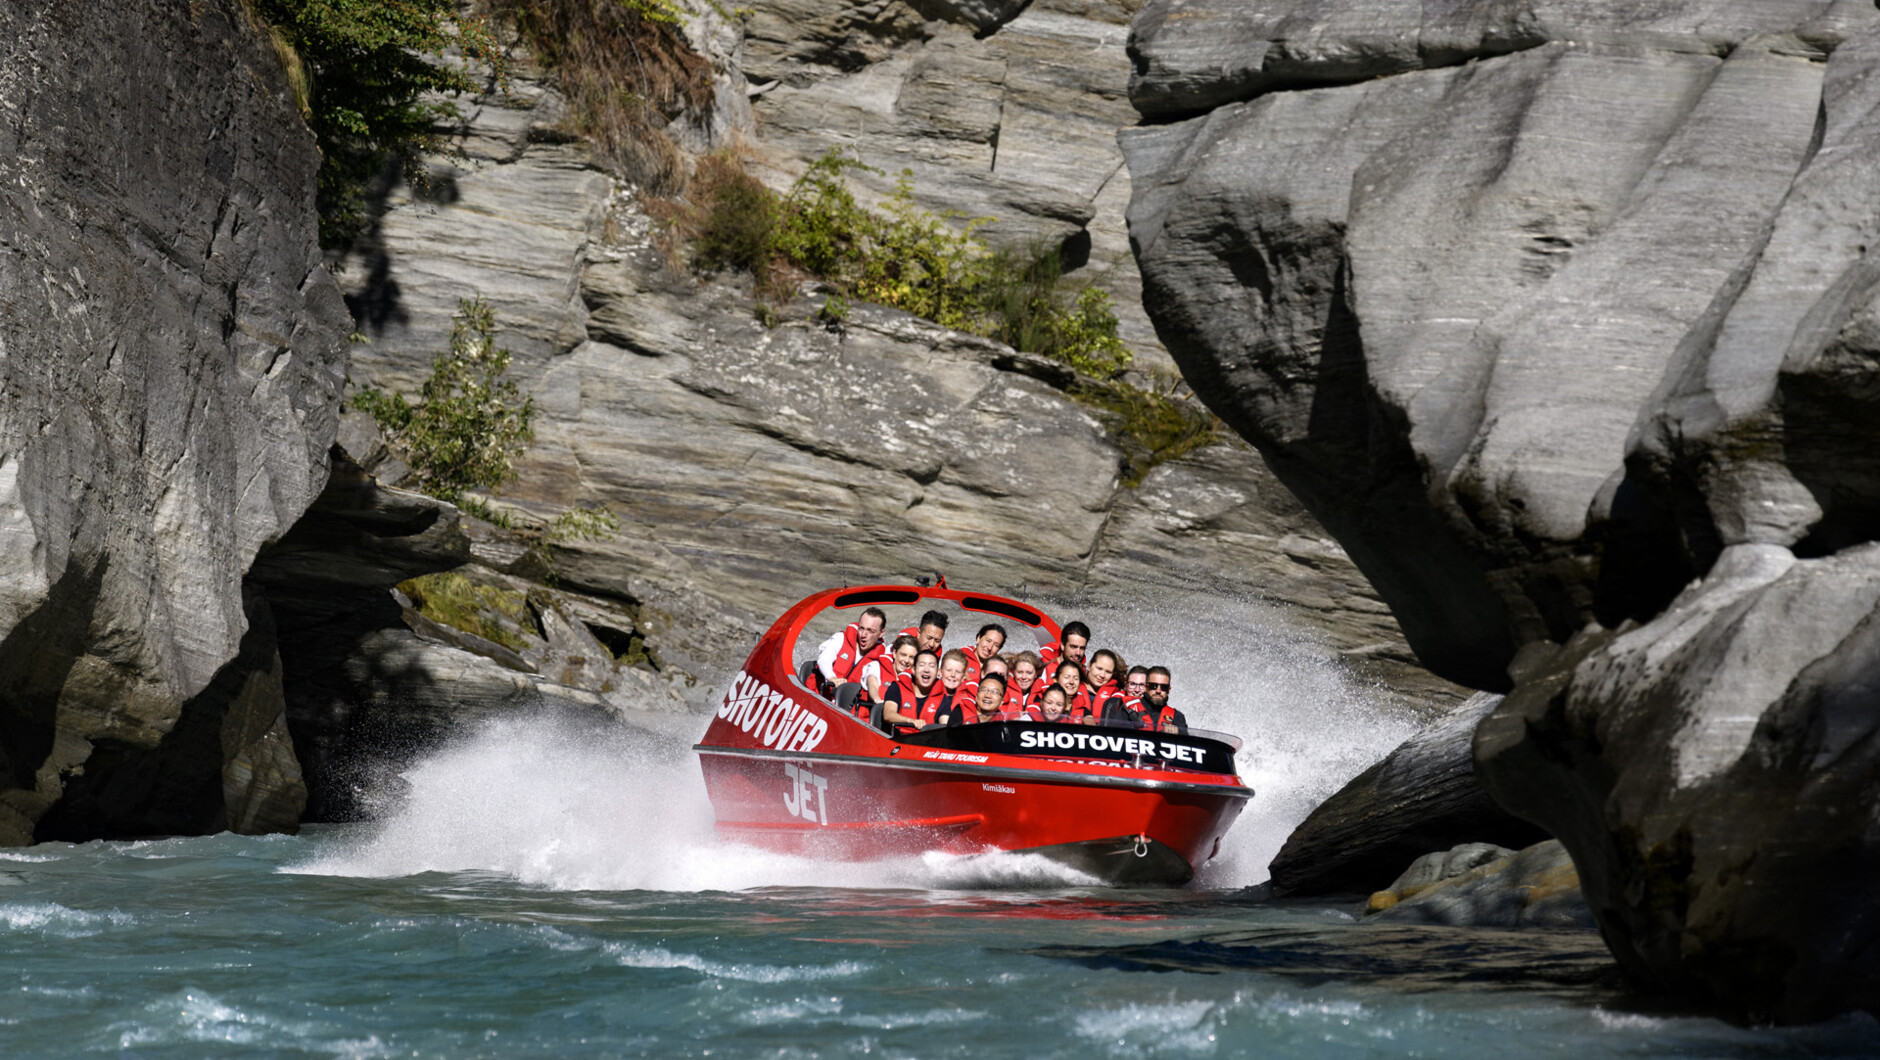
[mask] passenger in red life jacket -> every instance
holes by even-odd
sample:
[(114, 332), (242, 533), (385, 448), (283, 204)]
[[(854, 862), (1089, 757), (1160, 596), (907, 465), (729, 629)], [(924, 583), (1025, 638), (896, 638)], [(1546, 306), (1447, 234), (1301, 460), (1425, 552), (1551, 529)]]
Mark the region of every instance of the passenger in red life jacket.
[(1042, 661), (1036, 653), (1029, 651), (1021, 651), (1013, 659), (1011, 669), (1011, 679), (1007, 694), (1008, 705), (1029, 705), (1037, 691), (1038, 677), (1042, 670)]
[(862, 680), (867, 696), (858, 698), (855, 708), (856, 716), (866, 718), (871, 711), (871, 704), (884, 702), (889, 689), (894, 686), (899, 675), (911, 669), (918, 654), (918, 643), (914, 637), (903, 635), (895, 639), (889, 656), (872, 661), (863, 669)]
[(897, 736), (921, 730), (935, 722), (949, 696), (939, 680), (940, 658), (931, 650), (919, 649), (910, 671), (899, 674), (894, 685), (888, 689), (884, 702), (883, 719)]
[(1082, 690), (1084, 673), (1082, 665), (1076, 662), (1064, 661), (1056, 665), (1052, 687), (1057, 687), (1063, 692), (1066, 705), (1066, 715), (1063, 720), (1067, 723), (1080, 721), (1074, 714), (1082, 700)]
[(1156, 666), (1148, 671), (1144, 703), (1145, 711), (1154, 721), (1154, 729), (1159, 732), (1186, 734), (1188, 729), (1185, 717), (1182, 712), (1168, 705), (1172, 681), (1170, 672), (1166, 667)]
[(1056, 683), (1045, 687), (1040, 694), (1037, 707), (1040, 721), (1049, 722), (1068, 723), (1068, 701), (1064, 689)]
[(1148, 670), (1144, 667), (1134, 666), (1127, 671), (1120, 697), (1120, 713), (1106, 713), (1103, 720), (1105, 725), (1146, 729), (1154, 729), (1154, 724), (1142, 704)]
[(887, 649), (880, 641), (886, 622), (886, 614), (878, 608), (870, 607), (864, 611), (859, 619), (825, 641), (818, 652), (817, 671), (824, 684), (823, 694), (831, 695), (839, 684), (861, 681), (864, 666), (887, 655)]
[(1047, 672), (1055, 673), (1057, 665), (1065, 660), (1083, 665), (1090, 632), (1087, 626), (1080, 621), (1072, 621), (1061, 628), (1060, 644), (1048, 645), (1039, 650)]
[[(977, 692), (977, 682), (966, 680), (968, 654), (958, 649), (948, 650), (941, 658), (940, 682), (947, 695), (940, 708), (942, 714), (960, 715), (970, 710)], [(940, 724), (956, 724), (951, 721), (942, 719)]]
[(924, 613), (919, 623), (901, 630), (899, 635), (916, 637), (920, 649), (934, 651), (938, 656), (948, 624), (947, 616), (939, 611), (930, 610)]
[(994, 658), (1002, 648), (1006, 639), (1006, 632), (1003, 626), (996, 623), (984, 625), (977, 633), (973, 647), (966, 655), (968, 668), (967, 680), (977, 681), (986, 660)]
[(1005, 678), (999, 674), (986, 674), (981, 679), (972, 708), (956, 712), (955, 719), (949, 724), (981, 724), (999, 721), (1005, 696)]
[(1121, 666), (1121, 659), (1110, 649), (1101, 649), (1092, 655), (1086, 669), (1080, 702), (1073, 704), (1073, 715), (1086, 724), (1097, 725), (1107, 712), (1109, 699), (1120, 698), (1118, 686), (1111, 680)]

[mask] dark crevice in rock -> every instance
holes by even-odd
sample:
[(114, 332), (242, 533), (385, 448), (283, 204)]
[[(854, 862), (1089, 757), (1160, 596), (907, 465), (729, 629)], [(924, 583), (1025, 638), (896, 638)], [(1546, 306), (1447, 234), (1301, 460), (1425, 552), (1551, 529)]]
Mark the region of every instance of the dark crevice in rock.
[(249, 628), (236, 655), (200, 693), (184, 704), (174, 725), (153, 748), (112, 740), (97, 741), (83, 766), (67, 775), (62, 795), (40, 821), (34, 837), (37, 841), (206, 834), (227, 829), (249, 833), (297, 830), (305, 793), (290, 749), (278, 764), (286, 770), (262, 797), (268, 805), (248, 807), (241, 785), (231, 783), (231, 763), (281, 722), (284, 706), (276, 633), (269, 605), (252, 585), (244, 592)]

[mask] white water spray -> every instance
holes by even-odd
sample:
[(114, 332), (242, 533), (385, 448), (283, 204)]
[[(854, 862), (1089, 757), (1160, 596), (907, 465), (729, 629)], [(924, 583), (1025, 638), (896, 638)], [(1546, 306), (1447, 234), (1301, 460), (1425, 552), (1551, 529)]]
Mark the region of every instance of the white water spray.
[[(1031, 854), (970, 858), (937, 855), (864, 864), (823, 862), (744, 847), (718, 839), (699, 767), (687, 744), (623, 726), (598, 734), (590, 727), (530, 718), (496, 723), (408, 769), (403, 804), (365, 837), (290, 871), (353, 876), (398, 876), (430, 871), (491, 871), (555, 889), (702, 891), (777, 886), (968, 888), (1057, 888), (1085, 886), (1093, 880)], [(1130, 664), (1167, 665), (1174, 674), (1173, 700), (1194, 726), (1236, 733), (1246, 741), (1238, 760), (1243, 779), (1257, 792), (1200, 878), (1204, 886), (1237, 887), (1260, 882), (1287, 834), (1319, 802), (1413, 731), (1413, 723), (1385, 712), (1379, 698), (1346, 676), (1318, 650), (1259, 633), (1270, 618), (1261, 606), (1190, 597), (1179, 614), (1107, 607), (1057, 611), (1059, 619), (1080, 618), (1094, 629), (1093, 647), (1114, 646)], [(954, 630), (948, 642), (970, 640), (971, 630)], [(699, 715), (696, 732), (703, 733), (710, 715)]]

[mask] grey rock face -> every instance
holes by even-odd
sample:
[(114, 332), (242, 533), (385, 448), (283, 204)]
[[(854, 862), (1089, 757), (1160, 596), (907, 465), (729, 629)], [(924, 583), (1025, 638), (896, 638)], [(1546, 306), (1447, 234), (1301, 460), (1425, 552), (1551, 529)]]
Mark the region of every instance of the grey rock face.
[[(1814, 754), (1819, 712), (1866, 687), (1855, 625), (1867, 612), (1864, 543), (1880, 537), (1875, 488), (1872, 185), (1880, 142), (1872, 123), (1880, 16), (1866, 3), (1493, 4), (1233, 4), (1174, 0), (1150, 4), (1134, 29), (1134, 102), (1169, 123), (1123, 134), (1136, 188), (1129, 217), (1151, 318), (1196, 390), (1264, 455), (1391, 603), (1420, 659), (1464, 684), (1515, 691), (1483, 728), (1479, 772), (1499, 801), (1560, 837), (1585, 874), (1588, 899), (1614, 949), (1639, 980), (1786, 1019), (1879, 1002), (1864, 893), (1822, 882), (1875, 855), (1876, 839), (1781, 806), (1818, 783), (1870, 816), (1875, 768), (1857, 755)], [(1754, 887), (1711, 864), (1773, 842)], [(1762, 903), (1801, 910), (1846, 932), (1777, 928)], [(1765, 808), (1728, 826), (1718, 816), (1744, 799)]]
[(1479, 693), (1428, 728), (1409, 739), (1320, 805), (1296, 828), (1270, 866), (1273, 893), (1276, 897), (1370, 893), (1408, 861), (1430, 850), (1471, 843), (1521, 847), (1545, 837), (1533, 825), (1498, 806), (1478, 780), (1471, 755), (1475, 729), (1501, 702), (1500, 696)]
[[(245, 603), (241, 577), (258, 550), (292, 524), (321, 488), (344, 368), (345, 307), (317, 257), (312, 189), (318, 154), (288, 95), (278, 59), (231, 0), (192, 5), (16, 3), (0, 11), (0, 405), (0, 843), (25, 841), (81, 771), (88, 790), (65, 807), (107, 834), (153, 827), (131, 790), (172, 765), (189, 773), (187, 803), (171, 809), (204, 827), (291, 828), (299, 783), (279, 716), (271, 646), (246, 640), (259, 614)], [(126, 767), (124, 797), (94, 798), (120, 764)], [(222, 702), (203, 699), (226, 683)]]
[[(1390, 615), (1342, 553), (1243, 444), (1218, 445), (1155, 469), (1138, 490), (1119, 487), (1120, 454), (1095, 418), (1061, 390), (1070, 377), (1060, 366), (888, 311), (858, 306), (838, 330), (814, 322), (801, 304), (774, 330), (753, 321), (747, 279), (728, 275), (703, 283), (669, 269), (645, 214), (595, 170), (573, 170), (569, 145), (531, 142), (514, 110), (487, 103), (468, 133), (483, 154), (459, 181), (480, 186), (477, 201), (423, 203), (396, 192), (380, 225), (385, 238), (348, 261), (348, 284), (371, 273), (365, 258), (382, 250), (377, 281), (399, 298), (355, 359), (354, 381), (414, 390), (447, 332), (456, 297), (502, 279), (470, 259), (490, 254), (453, 233), (526, 212), (557, 253), (528, 257), (526, 291), (574, 291), (575, 342), (526, 310), (510, 332), (500, 292), (492, 290), (517, 375), (538, 406), (537, 439), (503, 498), (547, 516), (573, 505), (606, 504), (623, 523), (612, 540), (574, 543), (556, 552), (564, 587), (628, 609), (669, 668), (709, 678), (810, 586), (901, 578), (940, 568), (953, 580), (1059, 599), (1171, 600), (1199, 585), (1271, 603), (1259, 618), (1305, 632), (1407, 700), (1454, 699), (1456, 690), (1415, 666)], [(524, 561), (520, 548), (492, 533), (473, 544), (479, 563), (502, 572)], [(553, 113), (552, 98), (521, 82), (514, 94), (535, 113)], [(529, 196), (546, 181), (561, 181), (557, 215)]]

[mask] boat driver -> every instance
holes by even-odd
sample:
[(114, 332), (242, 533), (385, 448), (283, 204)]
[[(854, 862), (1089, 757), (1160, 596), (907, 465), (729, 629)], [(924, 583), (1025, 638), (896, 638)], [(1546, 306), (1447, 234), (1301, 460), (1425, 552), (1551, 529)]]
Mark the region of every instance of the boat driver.
[(1186, 720), (1182, 712), (1168, 705), (1171, 683), (1171, 673), (1166, 667), (1157, 666), (1149, 669), (1145, 686), (1144, 708), (1154, 722), (1156, 731), (1183, 734), (1188, 732)]

